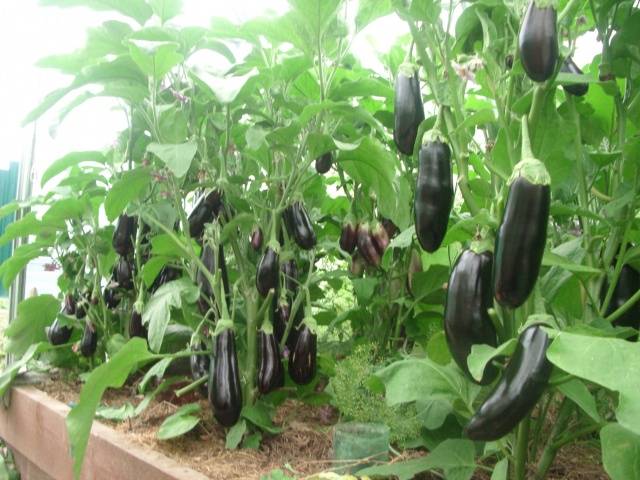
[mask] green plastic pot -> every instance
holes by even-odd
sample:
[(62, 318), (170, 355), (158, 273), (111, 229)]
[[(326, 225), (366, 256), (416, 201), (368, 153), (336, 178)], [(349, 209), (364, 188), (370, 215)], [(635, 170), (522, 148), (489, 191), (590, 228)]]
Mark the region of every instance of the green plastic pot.
[(352, 473), (360, 469), (372, 466), (375, 462), (388, 460), (389, 442), (389, 427), (383, 424), (350, 422), (337, 424), (334, 428), (333, 439), (333, 456), (336, 461), (335, 469), (337, 472)]

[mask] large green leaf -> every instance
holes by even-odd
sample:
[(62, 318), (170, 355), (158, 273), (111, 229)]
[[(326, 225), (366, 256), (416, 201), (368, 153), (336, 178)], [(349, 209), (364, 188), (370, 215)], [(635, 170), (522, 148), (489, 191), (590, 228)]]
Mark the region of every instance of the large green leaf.
[(0, 266), (0, 277), (5, 288), (8, 288), (20, 271), (32, 260), (46, 254), (47, 253), (46, 248), (51, 245), (51, 242), (45, 241), (39, 241), (31, 243), (24, 244), (17, 248), (13, 253), (12, 257), (4, 261)]
[(71, 410), (66, 419), (67, 430), (71, 453), (74, 461), (74, 478), (79, 478), (92, 424), (96, 409), (104, 392), (108, 388), (121, 388), (133, 369), (137, 366), (158, 357), (147, 350), (146, 341), (140, 338), (133, 338), (126, 344), (107, 362), (101, 365), (90, 373), (80, 393), (78, 402)]
[(5, 335), (9, 340), (7, 347), (7, 352), (17, 355), (22, 355), (28, 350), (31, 345), (46, 340), (45, 327), (51, 324), (54, 320), (60, 307), (60, 301), (51, 295), (40, 295), (25, 299), (18, 306), (18, 313), (17, 318), (13, 319), (5, 331)]
[(193, 141), (180, 144), (166, 144), (152, 143), (148, 145), (147, 150), (155, 155), (162, 160), (169, 169), (176, 177), (181, 178), (186, 174), (197, 151), (197, 145)]
[(640, 478), (640, 435), (634, 433), (615, 423), (611, 423), (602, 428), (600, 432), (603, 464), (606, 471), (612, 480), (627, 480)]
[(102, 165), (106, 162), (106, 157), (100, 151), (85, 151), (70, 153), (53, 162), (45, 171), (42, 175), (41, 182), (41, 188), (52, 178), (70, 168), (84, 162), (96, 162)]
[(183, 60), (183, 56), (178, 52), (179, 44), (175, 42), (167, 41), (151, 41), (147, 40), (129, 39), (131, 57), (145, 75), (158, 81), (162, 80), (165, 75), (175, 66)]
[(157, 433), (157, 437), (160, 439), (165, 440), (180, 436), (192, 430), (200, 421), (200, 417), (193, 415), (200, 412), (200, 405), (197, 403), (192, 403), (181, 406), (173, 415), (166, 418), (161, 425)]
[(547, 355), (550, 361), (563, 370), (578, 377), (594, 382), (611, 390), (619, 392), (619, 402), (616, 408), (616, 414), (619, 424), (640, 436), (640, 345), (636, 343), (614, 338), (596, 337), (562, 332), (555, 339), (548, 350)]
[(109, 221), (113, 221), (117, 216), (121, 214), (129, 203), (139, 197), (151, 181), (150, 171), (146, 168), (141, 168), (126, 172), (116, 181), (112, 185), (105, 199), (104, 206), (107, 217)]

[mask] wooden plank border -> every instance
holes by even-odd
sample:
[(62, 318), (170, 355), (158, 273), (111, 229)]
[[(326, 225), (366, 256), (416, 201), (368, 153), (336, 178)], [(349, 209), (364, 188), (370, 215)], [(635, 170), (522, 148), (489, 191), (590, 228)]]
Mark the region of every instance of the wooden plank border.
[[(22, 480), (72, 480), (72, 460), (69, 453), (65, 420), (69, 407), (33, 387), (14, 387), (11, 392), (11, 403), (8, 409), (0, 408), (0, 436), (17, 454), (17, 464), (21, 466)], [(124, 435), (105, 425), (94, 420), (85, 458), (81, 478), (85, 480), (117, 479), (122, 480), (206, 480), (208, 477), (178, 463), (162, 454), (135, 444)]]

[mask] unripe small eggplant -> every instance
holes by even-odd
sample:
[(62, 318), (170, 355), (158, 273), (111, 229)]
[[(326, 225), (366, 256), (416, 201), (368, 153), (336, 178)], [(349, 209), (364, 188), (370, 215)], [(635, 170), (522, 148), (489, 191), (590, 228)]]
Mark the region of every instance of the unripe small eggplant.
[(316, 334), (311, 331), (309, 327), (305, 324), (298, 333), (295, 345), (290, 354), (288, 367), (289, 373), (293, 381), (299, 385), (305, 385), (310, 383), (314, 378), (316, 370), (317, 339)]
[(423, 249), (430, 253), (435, 252), (441, 245), (446, 233), (450, 214), (453, 204), (454, 197), (453, 182), (451, 170), (451, 152), (448, 144), (435, 140), (423, 144), (419, 153), (419, 167), (414, 202), (415, 224), (417, 238)]
[[(577, 83), (575, 84), (571, 84), (563, 85), (563, 89), (568, 93), (572, 95), (580, 97), (586, 95), (588, 91), (589, 87), (589, 83)], [(567, 57), (564, 61), (561, 68), (560, 72), (566, 73), (582, 75), (583, 73), (581, 69), (577, 66), (571, 57)]]
[(241, 384), (238, 366), (234, 332), (230, 329), (225, 329), (216, 336), (215, 343), (215, 355), (211, 363), (209, 382), (208, 395), (216, 420), (225, 427), (232, 427), (238, 420), (243, 406)]
[(333, 156), (331, 152), (328, 152), (315, 159), (315, 166), (316, 172), (320, 174), (324, 174), (328, 172), (332, 166), (333, 160)]
[(222, 209), (222, 193), (218, 190), (214, 190), (209, 193), (201, 196), (188, 218), (190, 237), (197, 239), (201, 238), (204, 231), (205, 224), (212, 222), (214, 218), (218, 215)]
[(131, 338), (138, 337), (147, 339), (147, 328), (143, 324), (142, 318), (142, 314), (138, 312), (134, 309), (131, 315), (129, 323), (129, 337)]
[(261, 259), (257, 268), (256, 281), (256, 286), (258, 291), (262, 296), (266, 296), (270, 289), (277, 289), (278, 285), (279, 265), (279, 255), (272, 247), (268, 246), (265, 251)]
[(260, 348), (258, 379), (257, 383), (260, 393), (266, 394), (280, 387), (284, 386), (284, 370), (282, 364), (279, 347), (274, 333), (270, 333), (260, 330), (259, 334)]
[(134, 267), (133, 263), (126, 257), (121, 256), (118, 261), (116, 269), (116, 279), (118, 284), (120, 288), (127, 290), (131, 290), (134, 285), (133, 281), (134, 277)]
[(403, 64), (399, 68), (395, 83), (394, 114), (394, 132), (393, 136), (395, 144), (400, 152), (406, 155), (412, 155), (420, 123), (424, 120), (424, 109), (420, 90), (420, 86), (416, 67), (410, 64)]
[[(195, 354), (190, 356), (190, 367), (193, 381), (196, 381), (203, 377), (207, 377), (208, 380), (210, 368), (211, 358), (211, 354)], [(207, 350), (207, 345), (203, 342), (192, 346), (191, 349), (196, 352), (203, 352)], [(206, 383), (199, 385), (199, 390), (203, 397), (208, 397), (208, 388)]]
[(87, 357), (91, 357), (95, 353), (97, 345), (97, 341), (98, 335), (94, 325), (88, 322), (85, 326), (82, 338), (80, 344), (80, 351), (83, 356)]
[(343, 224), (340, 238), (339, 243), (341, 249), (350, 254), (353, 254), (357, 245), (357, 226), (349, 220)]
[[(47, 338), (52, 345), (60, 345), (69, 341), (72, 333), (72, 328), (61, 325), (58, 319), (56, 318), (47, 331)], [(70, 316), (74, 315), (76, 309), (75, 300), (72, 294), (66, 294), (64, 304), (61, 313)]]
[(295, 241), (298, 246), (305, 250), (309, 250), (315, 246), (317, 241), (314, 230), (304, 205), (300, 201), (296, 201), (290, 206), (285, 209), (284, 215), (285, 225), (289, 234)]
[(530, 79), (536, 82), (543, 82), (551, 78), (555, 70), (559, 55), (557, 27), (557, 16), (555, 8), (550, 5), (541, 8), (537, 6), (537, 0), (531, 0), (525, 15), (519, 34), (519, 53), (525, 72)]
[(376, 267), (380, 266), (381, 259), (380, 255), (374, 244), (368, 224), (364, 223), (359, 226), (357, 234), (357, 244), (359, 252), (369, 265)]
[(124, 256), (131, 254), (133, 252), (137, 226), (137, 221), (136, 217), (129, 216), (125, 214), (119, 216), (112, 240), (112, 245), (114, 249), (119, 255)]
[(258, 251), (262, 248), (263, 240), (263, 233), (260, 227), (256, 226), (252, 231), (250, 239), (250, 243), (251, 247), (254, 251)]

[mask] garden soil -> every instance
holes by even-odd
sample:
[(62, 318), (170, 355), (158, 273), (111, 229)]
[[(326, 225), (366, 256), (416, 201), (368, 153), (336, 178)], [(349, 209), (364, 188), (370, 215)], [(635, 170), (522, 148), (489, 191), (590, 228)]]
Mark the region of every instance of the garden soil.
[[(338, 420), (338, 413), (329, 406), (311, 406), (295, 400), (287, 400), (276, 411), (274, 424), (283, 429), (282, 434), (264, 437), (259, 449), (243, 449), (229, 450), (225, 448), (225, 437), (223, 429), (214, 422), (207, 402), (192, 392), (178, 399), (171, 393), (165, 393), (155, 399), (140, 416), (121, 422), (100, 420), (129, 437), (134, 442), (160, 452), (181, 464), (206, 475), (213, 480), (259, 479), (277, 469), (292, 477), (307, 478), (324, 471), (330, 471), (334, 466), (331, 462), (331, 439), (332, 427)], [(586, 444), (576, 444), (562, 449), (551, 470), (549, 478), (553, 480), (604, 480), (608, 479), (601, 466), (597, 446)], [(156, 434), (162, 422), (182, 405), (196, 401), (201, 405), (202, 422), (192, 431), (182, 437), (166, 441), (157, 439)], [(37, 386), (52, 396), (65, 404), (73, 404), (77, 399), (81, 386), (77, 381), (53, 378)], [(103, 397), (103, 404), (116, 408), (128, 402), (136, 405), (143, 397), (136, 394), (135, 386), (126, 386), (119, 390), (108, 390)], [(392, 460), (396, 462), (425, 455), (420, 451), (410, 451)], [(490, 474), (477, 470), (473, 480), (489, 480)], [(430, 480), (442, 477), (426, 473), (414, 477), (419, 480)]]

